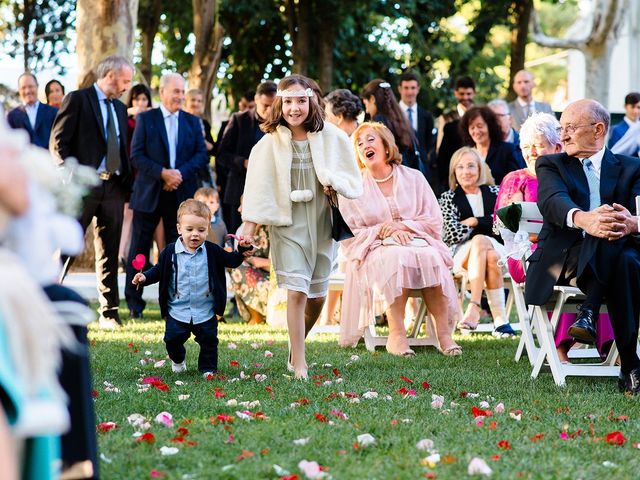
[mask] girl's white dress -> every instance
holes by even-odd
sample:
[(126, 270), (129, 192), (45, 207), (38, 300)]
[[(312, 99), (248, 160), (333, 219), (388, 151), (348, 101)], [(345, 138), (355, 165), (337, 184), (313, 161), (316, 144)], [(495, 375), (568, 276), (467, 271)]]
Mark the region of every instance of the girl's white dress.
[(300, 141), (292, 140), (291, 190), (312, 190), (313, 198), (307, 202), (292, 202), (292, 224), (288, 226), (271, 226), (269, 232), (271, 243), (271, 256), (279, 287), (304, 293), (311, 299), (326, 296), (335, 256), (335, 244), (331, 237), (331, 214), (327, 198), (315, 172), (308, 140)]

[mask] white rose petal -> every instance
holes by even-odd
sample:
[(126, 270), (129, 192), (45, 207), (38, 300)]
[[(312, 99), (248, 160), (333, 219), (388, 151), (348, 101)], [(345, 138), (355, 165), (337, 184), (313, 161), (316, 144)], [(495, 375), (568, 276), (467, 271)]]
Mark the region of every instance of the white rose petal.
[(482, 475), (489, 476), (492, 474), (492, 470), (483, 459), (477, 457), (473, 457), (468, 466), (468, 475)]
[(235, 343), (231, 342), (229, 343), (228, 343), (227, 347), (232, 350), (233, 350), (237, 349), (237, 345)]
[(179, 380), (175, 381), (175, 385), (180, 386), (182, 386), (186, 383), (182, 382), (184, 381)]
[(352, 355), (350, 358), (351, 361), (354, 362), (359, 360), (361, 358), (357, 355)]
[(486, 401), (481, 401), (479, 404), (479, 408), (484, 409), (489, 409), (490, 407), (489, 403)]
[(179, 401), (184, 401), (189, 399), (190, 397), (190, 395), (186, 394), (181, 394), (183, 395), (179, 395), (178, 398)]
[(505, 407), (503, 403), (499, 403), (495, 406), (494, 411), (496, 413), (503, 413), (505, 409)]
[(229, 399), (226, 403), (227, 406), (236, 406), (238, 405), (238, 401), (235, 399)]
[(174, 455), (178, 453), (179, 449), (175, 447), (162, 446), (161, 448), (160, 446), (160, 451), (161, 455), (166, 456)]
[(251, 343), (251, 345), (250, 345), (252, 349), (256, 349), (260, 348), (260, 345), (259, 344), (254, 342), (255, 343)]
[(287, 470), (276, 464), (273, 464), (272, 466), (276, 474), (277, 475), (281, 477), (284, 476), (289, 476), (290, 474), (291, 473)]
[(420, 450), (430, 451), (434, 448), (434, 444), (433, 440), (429, 439), (420, 439), (416, 444), (416, 448)]
[(308, 437), (306, 438), (302, 438), (294, 440), (293, 439), (293, 444), (298, 446), (302, 446), (307, 444), (308, 442), (309, 444), (310, 438)]
[(159, 368), (163, 367), (166, 362), (166, 360), (161, 360), (154, 363), (154, 368)]
[(267, 350), (264, 352), (264, 356), (267, 358), (269, 358), (273, 357), (273, 353), (271, 351)]
[(369, 399), (374, 399), (379, 397), (378, 393), (374, 391), (368, 391), (364, 393), (363, 392), (362, 398)]
[(357, 436), (357, 441), (360, 446), (365, 447), (375, 444), (375, 438), (370, 434), (366, 433)]

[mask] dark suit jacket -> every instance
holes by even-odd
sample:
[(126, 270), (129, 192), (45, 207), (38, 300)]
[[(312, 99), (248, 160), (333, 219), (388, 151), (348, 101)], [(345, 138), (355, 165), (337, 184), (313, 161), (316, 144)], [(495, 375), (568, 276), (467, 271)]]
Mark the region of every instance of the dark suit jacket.
[(526, 167), (525, 162), (517, 155), (513, 144), (504, 142), (491, 142), (485, 161), (490, 168), (496, 184), (499, 185), (507, 173)]
[[(237, 250), (229, 252), (206, 240), (204, 244), (206, 250), (207, 260), (209, 291), (213, 294), (214, 310), (216, 315), (223, 316), (226, 305), (226, 283), (225, 268), (237, 268), (244, 260), (242, 253), (248, 249), (241, 247)], [(145, 285), (150, 285), (159, 282), (159, 301), (162, 319), (168, 317), (169, 295), (169, 284), (179, 277), (177, 270), (178, 266), (175, 251), (175, 243), (170, 243), (160, 254), (156, 265), (144, 272), (146, 279)]]
[[(69, 156), (77, 158), (80, 164), (98, 169), (107, 152), (107, 144), (101, 110), (94, 85), (90, 87), (72, 92), (65, 96), (54, 122), (50, 139), (49, 148), (60, 164)], [(114, 100), (113, 104), (115, 109), (120, 135), (120, 156), (121, 160), (120, 179), (124, 186), (130, 187), (132, 177), (128, 153), (128, 128), (126, 106), (118, 100)]]
[[(536, 166), (538, 182), (538, 205), (545, 221), (538, 237), (538, 247), (528, 260), (529, 264), (526, 280), (525, 297), (527, 304), (538, 305), (546, 303), (560, 275), (570, 247), (582, 237), (582, 230), (569, 228), (565, 225), (567, 214), (573, 208), (589, 211), (589, 186), (579, 159), (563, 153), (539, 157)], [(600, 192), (602, 204), (620, 203), (631, 211), (635, 212), (635, 196), (640, 194), (640, 159), (612, 154), (607, 148), (603, 157), (600, 180)], [(630, 242), (636, 243), (636, 238), (628, 236), (616, 241), (611, 241), (595, 238), (587, 234), (581, 246), (578, 268), (578, 283), (580, 287), (580, 275), (588, 263), (600, 282), (606, 284), (610, 281), (613, 265), (622, 248)]]
[(449, 167), (451, 158), (453, 154), (457, 150), (463, 146), (462, 138), (459, 133), (459, 118), (457, 118), (444, 124), (442, 140), (440, 147), (437, 153), (437, 167), (440, 187), (445, 191), (449, 188), (448, 183)]
[(264, 134), (259, 128), (259, 121), (255, 108), (242, 112), (237, 112), (232, 115), (226, 128), (218, 148), (216, 162), (220, 162), (221, 166), (227, 169), (228, 173), (225, 188), (223, 203), (236, 206), (240, 205), (240, 199), (244, 190), (247, 170), (244, 165), (244, 161), (248, 159), (253, 146), (261, 139)]
[[(146, 213), (154, 212), (157, 208), (162, 188), (161, 172), (165, 168), (171, 168), (170, 163), (169, 144), (162, 112), (160, 108), (155, 108), (138, 114), (131, 147), (132, 165), (138, 172), (136, 176), (130, 201), (130, 208)], [(179, 170), (182, 176), (182, 182), (176, 191), (177, 200), (181, 202), (193, 196), (198, 187), (198, 174), (208, 162), (208, 157), (200, 123), (198, 118), (181, 110), (178, 117), (178, 140), (176, 150), (176, 157), (175, 168)]]
[[(480, 190), (482, 195), (484, 214), (482, 217), (477, 217), (478, 224), (473, 230), (469, 238), (471, 238), (476, 235), (483, 235), (492, 237), (502, 242), (501, 237), (493, 232), (493, 216), (497, 195), (494, 190), (497, 187), (491, 187), (487, 185), (481, 185)], [(456, 206), (460, 214), (459, 222), (474, 216), (471, 206), (462, 187), (458, 186), (454, 192), (452, 201)]]
[(29, 134), (31, 143), (43, 148), (48, 148), (52, 128), (58, 109), (42, 103), (39, 103), (36, 115), (35, 127), (32, 127), (24, 106), (17, 107), (8, 113), (7, 118), (9, 125), (13, 128), (26, 130)]
[(437, 165), (433, 153), (436, 137), (433, 133), (434, 127), (434, 120), (432, 114), (427, 110), (419, 106), (417, 109), (418, 128), (416, 134), (420, 155), (420, 169), (428, 180), (433, 185), (436, 180), (437, 172)]

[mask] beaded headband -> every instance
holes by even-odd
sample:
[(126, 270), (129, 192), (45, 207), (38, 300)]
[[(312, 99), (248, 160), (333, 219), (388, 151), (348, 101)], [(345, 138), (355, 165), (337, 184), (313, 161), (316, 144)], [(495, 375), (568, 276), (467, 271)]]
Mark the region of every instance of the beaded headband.
[(314, 95), (312, 88), (308, 88), (304, 90), (282, 90), (278, 89), (276, 95), (278, 97), (313, 97)]

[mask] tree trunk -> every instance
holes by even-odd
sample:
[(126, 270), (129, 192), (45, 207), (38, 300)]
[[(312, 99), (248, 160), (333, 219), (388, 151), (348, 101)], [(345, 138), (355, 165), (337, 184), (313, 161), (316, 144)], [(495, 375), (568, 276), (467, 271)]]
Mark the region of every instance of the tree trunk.
[(138, 68), (140, 76), (145, 84), (149, 86), (151, 82), (152, 74), (152, 55), (155, 38), (159, 28), (160, 20), (163, 4), (163, 0), (141, 0), (138, 17), (138, 23), (141, 33), (141, 59)]
[(78, 81), (80, 87), (89, 86), (95, 79), (92, 69), (104, 58), (110, 55), (118, 55), (132, 59), (136, 31), (138, 10), (138, 0), (77, 0), (76, 13), (76, 25), (77, 39), (76, 48), (79, 68)]
[(329, 2), (325, 1), (316, 3), (317, 8), (316, 13), (320, 25), (324, 26), (318, 30), (318, 79), (321, 89), (326, 93), (331, 90), (333, 82), (333, 51), (335, 39), (335, 28), (339, 14), (338, 9), (340, 3)]
[(533, 4), (533, 0), (514, 1), (513, 8), (513, 22), (511, 34), (510, 59), (510, 70), (509, 87), (507, 96), (508, 100), (514, 100), (516, 95), (513, 89), (513, 80), (516, 73), (524, 68), (526, 57), (526, 46), (529, 30), (529, 25)]
[(611, 57), (614, 44), (607, 45), (595, 45), (582, 51), (585, 57), (585, 77), (586, 81), (585, 88), (585, 97), (597, 100), (605, 106), (608, 106), (609, 94), (609, 85), (611, 65)]
[(193, 60), (189, 72), (189, 83), (191, 88), (199, 88), (203, 90), (205, 95), (205, 117), (210, 119), (211, 100), (213, 85), (215, 81), (215, 77), (220, 61), (224, 36), (224, 30), (218, 20), (219, 0), (192, 0), (193, 8), (194, 33), (196, 40)]
[(293, 67), (293, 72), (298, 74), (307, 75), (309, 66), (310, 35), (310, 18), (312, 7), (311, 0), (299, 0), (296, 2), (293, 0), (288, 0), (288, 16), (290, 33), (293, 45), (292, 50), (294, 64)]
[(548, 37), (543, 33), (535, 10), (532, 11), (533, 40), (541, 46), (554, 48), (577, 49), (585, 55), (586, 72), (585, 96), (594, 99), (604, 105), (608, 105), (611, 55), (618, 38), (619, 32), (624, 23), (624, 13), (628, 11), (629, 0), (593, 0), (593, 9), (585, 14), (581, 14), (575, 24), (568, 30), (565, 38)]
[(24, 0), (23, 5), (22, 15), (23, 45), (23, 61), (24, 71), (30, 71), (29, 62), (31, 56), (31, 52), (29, 36), (29, 29), (31, 22), (33, 18), (33, 13), (30, 0)]

